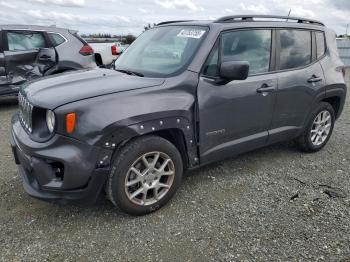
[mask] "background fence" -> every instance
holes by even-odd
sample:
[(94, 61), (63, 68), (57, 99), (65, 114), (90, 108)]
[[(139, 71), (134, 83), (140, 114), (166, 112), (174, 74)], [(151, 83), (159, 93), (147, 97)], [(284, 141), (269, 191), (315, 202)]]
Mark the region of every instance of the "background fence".
[(337, 39), (337, 43), (339, 55), (346, 67), (350, 67), (350, 39)]

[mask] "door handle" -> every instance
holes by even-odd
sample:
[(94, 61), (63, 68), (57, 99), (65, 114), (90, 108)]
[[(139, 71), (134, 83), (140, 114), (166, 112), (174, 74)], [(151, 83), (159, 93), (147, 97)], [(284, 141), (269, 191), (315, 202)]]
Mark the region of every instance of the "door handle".
[(275, 91), (275, 87), (272, 85), (271, 85), (264, 83), (261, 87), (256, 90), (258, 94), (259, 93), (264, 93), (271, 92)]
[(310, 78), (306, 81), (309, 83), (314, 83), (319, 82), (323, 80), (322, 77), (320, 77), (316, 75), (312, 75), (311, 78)]

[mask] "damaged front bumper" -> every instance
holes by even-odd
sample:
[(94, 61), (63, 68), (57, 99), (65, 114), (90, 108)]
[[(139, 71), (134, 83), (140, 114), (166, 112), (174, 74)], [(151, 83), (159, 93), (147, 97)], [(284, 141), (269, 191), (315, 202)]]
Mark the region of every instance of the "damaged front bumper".
[(95, 202), (104, 184), (109, 171), (109, 166), (98, 166), (101, 151), (105, 152), (98, 147), (92, 146), (72, 138), (62, 136), (57, 134), (47, 142), (41, 143), (32, 141), (19, 122), (17, 116), (14, 116), (12, 123), (12, 129), (10, 142), (15, 160), (22, 178), (25, 191), (30, 195), (36, 198), (52, 202), (57, 202), (64, 203), (72, 201), (87, 203)]

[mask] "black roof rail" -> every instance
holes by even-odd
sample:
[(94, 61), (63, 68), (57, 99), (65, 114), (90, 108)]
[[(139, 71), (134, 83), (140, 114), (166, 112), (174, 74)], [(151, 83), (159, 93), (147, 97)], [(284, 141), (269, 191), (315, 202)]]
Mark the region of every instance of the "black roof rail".
[(233, 16), (228, 16), (222, 17), (214, 21), (216, 23), (221, 23), (240, 22), (244, 21), (253, 22), (258, 20), (254, 20), (255, 18), (262, 19), (277, 19), (289, 21), (289, 20), (293, 20), (297, 22), (298, 23), (312, 24), (316, 25), (325, 26), (322, 22), (316, 20), (303, 18), (297, 17), (284, 16), (266, 15), (231, 15)]
[(192, 20), (177, 20), (173, 21), (166, 21), (158, 23), (157, 26), (162, 25), (170, 24), (174, 23), (189, 22), (194, 21)]

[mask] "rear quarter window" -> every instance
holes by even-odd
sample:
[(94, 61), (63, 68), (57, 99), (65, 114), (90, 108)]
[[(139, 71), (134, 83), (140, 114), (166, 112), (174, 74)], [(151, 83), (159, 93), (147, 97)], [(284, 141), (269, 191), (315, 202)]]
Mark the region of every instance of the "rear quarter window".
[(49, 36), (52, 42), (54, 47), (55, 47), (65, 42), (67, 40), (64, 37), (59, 34), (55, 33), (48, 33)]
[(315, 33), (316, 37), (316, 43), (317, 55), (317, 59), (318, 59), (324, 55), (326, 50), (325, 36), (323, 32), (317, 32)]

